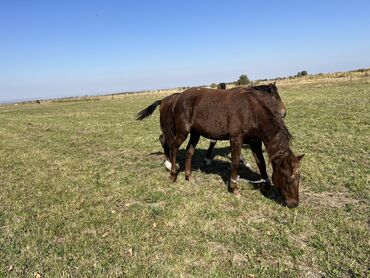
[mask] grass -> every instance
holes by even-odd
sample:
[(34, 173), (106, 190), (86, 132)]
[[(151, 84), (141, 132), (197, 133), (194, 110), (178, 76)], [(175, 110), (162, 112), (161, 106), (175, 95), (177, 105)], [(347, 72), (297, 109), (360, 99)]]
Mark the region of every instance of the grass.
[[(143, 122), (134, 121), (135, 113), (159, 98), (157, 94), (129, 95), (113, 100), (109, 98), (100, 100), (0, 106), (0, 277), (30, 277), (40, 275), (44, 277), (139, 277), (150, 276), (173, 277), (306, 277), (363, 277), (368, 275), (370, 253), (369, 242), (369, 164), (370, 84), (368, 78), (360, 81), (333, 84), (321, 83), (280, 87), (281, 95), (288, 110), (286, 122), (294, 138), (293, 149), (297, 154), (306, 153), (302, 162), (301, 203), (297, 209), (288, 209), (265, 197), (249, 183), (240, 182), (241, 198), (237, 199), (227, 192), (225, 181), (229, 175), (230, 165), (227, 141), (218, 144), (214, 153), (216, 160), (212, 166), (206, 168), (202, 161), (208, 142), (202, 138), (193, 160), (193, 182), (185, 182), (183, 170), (175, 184), (169, 182), (163, 163), (158, 137), (160, 133), (158, 112)], [(244, 155), (258, 171), (249, 150), (244, 150)], [(184, 158), (183, 150), (179, 155), (180, 166)]]

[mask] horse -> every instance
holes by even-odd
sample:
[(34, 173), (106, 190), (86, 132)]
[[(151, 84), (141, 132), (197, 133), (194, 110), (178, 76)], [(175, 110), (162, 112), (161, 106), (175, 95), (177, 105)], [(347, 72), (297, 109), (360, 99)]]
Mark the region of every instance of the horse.
[[(281, 117), (276, 115), (264, 102), (261, 94), (252, 91), (242, 90), (235, 92), (226, 92), (222, 94), (215, 94), (214, 90), (208, 89), (192, 88), (178, 95), (167, 97), (167, 101), (172, 102), (171, 109), (172, 114), (167, 119), (167, 125), (161, 126), (164, 140), (169, 148), (171, 163), (170, 179), (174, 182), (177, 178), (176, 157), (179, 148), (190, 132), (190, 139), (186, 150), (185, 178), (189, 181), (191, 173), (191, 160), (200, 137), (203, 136), (210, 139), (223, 140), (230, 140), (232, 161), (230, 181), (228, 185), (229, 190), (236, 195), (240, 195), (237, 185), (237, 173), (241, 148), (244, 143), (259, 141), (264, 143), (273, 168), (272, 180), (283, 199), (283, 203), (290, 208), (296, 207), (299, 203), (299, 163), (303, 156), (295, 156), (289, 147), (291, 136)], [(137, 119), (141, 120), (150, 115), (162, 101), (157, 101), (138, 113)], [(252, 147), (252, 152), (259, 152), (256, 148)]]
[(217, 89), (221, 89), (226, 90), (226, 84), (224, 83), (220, 83), (217, 85)]
[[(159, 138), (165, 154), (166, 159), (164, 163), (165, 168), (170, 171), (172, 166), (170, 160), (170, 148), (174, 135), (172, 134), (170, 129), (172, 113), (172, 108), (180, 93), (175, 93), (159, 101), (155, 102), (151, 105), (138, 113), (138, 119), (141, 120), (153, 113), (157, 105), (160, 105), (160, 124), (162, 131), (162, 133)], [(286, 109), (278, 93), (278, 90), (274, 82), (274, 84), (256, 86), (252, 87), (238, 87), (228, 90), (228, 92), (234, 92), (243, 91), (263, 94), (262, 99), (271, 109), (283, 117), (286, 115)], [(260, 173), (261, 177), (260, 181), (252, 181), (255, 183), (261, 183), (261, 190), (266, 192), (270, 190), (271, 184), (266, 169), (266, 164), (262, 152), (262, 140), (249, 140), (249, 145), (250, 145)], [(206, 165), (211, 165), (211, 153), (218, 140), (211, 140), (210, 145), (206, 153), (205, 159)], [(241, 154), (240, 160), (246, 167), (250, 167)], [(221, 90), (212, 90), (216, 93), (222, 93), (227, 92), (223, 89)], [(197, 91), (203, 91), (203, 88), (197, 88)]]
[[(286, 116), (286, 110), (277, 89), (276, 83), (266, 85), (260, 85), (251, 87), (249, 88), (265, 94), (266, 97), (264, 99), (266, 104), (278, 113), (280, 113), (283, 118)], [(206, 152), (204, 160), (207, 165), (211, 165), (212, 160), (211, 159), (212, 152), (218, 140), (210, 140), (210, 144)], [(235, 87), (227, 91), (231, 92), (235, 92), (240, 90), (245, 87)], [(241, 155), (240, 160), (245, 166), (249, 168), (250, 166)], [(262, 178), (262, 182), (268, 182), (268, 178)], [(226, 84), (221, 82), (218, 87), (221, 87), (221, 84)], [(224, 88), (226, 89), (226, 85)], [(264, 159), (263, 162), (264, 164)]]

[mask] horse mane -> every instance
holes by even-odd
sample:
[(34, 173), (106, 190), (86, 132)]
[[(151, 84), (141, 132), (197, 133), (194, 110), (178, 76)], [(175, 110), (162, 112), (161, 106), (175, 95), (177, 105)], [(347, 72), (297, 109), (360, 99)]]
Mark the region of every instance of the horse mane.
[[(264, 102), (261, 95), (256, 92), (252, 92), (254, 96), (257, 100), (261, 109), (261, 112), (264, 116), (264, 121), (260, 124), (264, 126), (261, 129), (265, 135), (264, 142), (265, 140), (269, 141), (265, 143), (267, 151), (269, 155), (271, 161), (277, 156), (281, 156), (281, 153), (288, 155), (291, 153), (290, 146), (293, 136), (289, 131), (283, 119), (280, 115), (276, 113), (268, 106)], [(270, 137), (267, 139), (265, 138)]]
[(256, 90), (266, 92), (268, 92), (270, 89), (269, 85), (254, 85), (256, 86), (252, 86), (249, 88)]
[(279, 130), (275, 137), (266, 145), (266, 149), (268, 153), (269, 157), (269, 161), (272, 162), (277, 159), (282, 159), (286, 157), (291, 155), (293, 153), (290, 148), (292, 138), (293, 138), (291, 134), (285, 126), (283, 128)]
[(250, 88), (257, 90), (266, 92), (270, 92), (271, 90), (272, 89), (276, 91), (277, 91), (277, 86), (275, 84), (271, 83), (270, 84), (266, 84), (251, 86)]
[(278, 89), (276, 85), (272, 83), (270, 84), (265, 84), (252, 86), (244, 87), (235, 87), (228, 90), (229, 91), (236, 91), (241, 90), (245, 92), (251, 93), (255, 92), (256, 93), (269, 93), (276, 92), (277, 94)]

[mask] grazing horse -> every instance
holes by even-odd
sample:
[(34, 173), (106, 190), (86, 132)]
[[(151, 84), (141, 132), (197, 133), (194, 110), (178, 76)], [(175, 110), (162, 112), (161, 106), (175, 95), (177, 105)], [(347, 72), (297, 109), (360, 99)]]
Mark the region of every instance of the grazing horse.
[[(267, 105), (274, 111), (279, 114), (284, 118), (286, 115), (286, 110), (284, 105), (281, 99), (276, 86), (275, 83), (267, 85), (262, 85), (250, 87), (248, 89), (252, 89), (265, 94), (264, 100)], [(206, 152), (205, 158), (204, 158), (206, 165), (211, 165), (211, 155), (214, 148), (218, 140), (210, 140), (210, 144)], [(230, 92), (236, 92), (247, 88), (241, 87), (236, 87), (228, 90)], [(249, 163), (246, 162), (242, 155), (239, 160), (247, 167), (250, 167)], [(264, 177), (261, 178), (265, 181), (269, 180)], [(221, 84), (225, 84), (220, 82), (219, 87)], [(264, 164), (264, 159), (263, 162)]]
[[(177, 174), (176, 163), (176, 156), (179, 148), (190, 132), (191, 136), (186, 150), (185, 177), (189, 181), (191, 173), (191, 160), (200, 136), (218, 140), (230, 140), (232, 161), (231, 177), (228, 189), (235, 194), (239, 194), (237, 183), (237, 173), (242, 143), (259, 142), (263, 141), (273, 167), (272, 179), (286, 205), (291, 208), (297, 206), (299, 202), (299, 162), (303, 156), (295, 156), (289, 146), (291, 136), (281, 117), (276, 115), (266, 104), (263, 100), (263, 95), (254, 91), (243, 90), (216, 95), (212, 89), (192, 88), (178, 95), (168, 97), (167, 101), (172, 102), (170, 109), (172, 113), (167, 119), (168, 124), (163, 129), (161, 116), (161, 124), (164, 140), (168, 147), (171, 160), (171, 180), (176, 181)], [(139, 113), (137, 119), (141, 120), (150, 115), (163, 100), (154, 103)], [(252, 147), (252, 151), (260, 151)]]
[[(154, 103), (138, 113), (138, 119), (141, 120), (150, 115), (154, 112), (156, 106), (160, 104), (160, 124), (162, 131), (162, 133), (159, 138), (165, 154), (166, 158), (164, 165), (167, 170), (171, 171), (170, 147), (174, 138), (174, 134), (171, 134), (171, 130), (170, 126), (174, 123), (171, 122), (172, 114), (172, 108), (180, 93), (176, 93)], [(216, 93), (235, 92), (242, 91), (261, 94), (261, 98), (266, 104), (269, 107), (276, 113), (284, 117), (286, 114), (286, 109), (278, 93), (277, 87), (273, 84), (256, 86), (252, 87), (238, 87), (228, 90), (212, 90)], [(271, 185), (266, 169), (266, 164), (262, 152), (262, 140), (249, 140), (249, 144), (253, 153), (255, 159), (262, 179), (254, 182), (262, 183), (260, 188), (264, 191), (268, 191)], [(218, 140), (211, 140), (210, 144), (205, 157), (205, 161), (207, 165), (211, 165), (211, 153)], [(249, 167), (242, 156), (240, 156), (240, 160), (245, 166)], [(197, 92), (202, 92), (205, 88), (197, 88)]]

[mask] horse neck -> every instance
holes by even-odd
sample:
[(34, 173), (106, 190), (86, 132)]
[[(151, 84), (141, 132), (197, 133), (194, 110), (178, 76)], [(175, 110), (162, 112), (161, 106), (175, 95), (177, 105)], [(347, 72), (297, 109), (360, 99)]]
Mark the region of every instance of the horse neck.
[(282, 126), (274, 121), (268, 121), (268, 124), (264, 125), (262, 129), (262, 139), (265, 146), (268, 154), (271, 161), (275, 158), (285, 153), (291, 153), (290, 146), (290, 139), (291, 135), (284, 125)]

